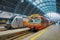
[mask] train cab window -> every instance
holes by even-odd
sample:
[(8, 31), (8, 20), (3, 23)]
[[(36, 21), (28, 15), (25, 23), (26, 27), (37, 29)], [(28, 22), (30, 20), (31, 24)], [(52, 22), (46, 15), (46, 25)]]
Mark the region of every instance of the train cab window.
[(40, 23), (41, 21), (41, 19), (36, 19), (35, 18), (34, 23)]
[(30, 20), (30, 22), (33, 22), (33, 20)]

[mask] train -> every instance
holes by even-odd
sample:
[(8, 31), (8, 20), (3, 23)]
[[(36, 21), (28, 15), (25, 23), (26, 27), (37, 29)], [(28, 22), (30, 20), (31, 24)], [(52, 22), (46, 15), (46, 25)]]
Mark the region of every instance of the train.
[(42, 16), (38, 14), (31, 14), (33, 15), (29, 16), (29, 23), (28, 27), (34, 30), (41, 30), (47, 27), (49, 24), (48, 20)]
[(18, 15), (16, 16), (15, 16), (9, 19), (6, 23), (6, 24), (5, 28), (10, 29), (12, 29), (23, 28), (27, 27), (28, 23), (28, 19), (29, 21), (28, 17), (19, 15)]
[(12, 18), (9, 20), (8, 20), (6, 28), (8, 29), (12, 29), (13, 28), (14, 29), (19, 28), (23, 28), (27, 27), (33, 30), (34, 31), (35, 30), (39, 31), (37, 30), (41, 30), (47, 27), (51, 24), (53, 23), (50, 23), (47, 19), (42, 16), (38, 14), (33, 14), (29, 16), (19, 16), (21, 15), (17, 16), (16, 16)]

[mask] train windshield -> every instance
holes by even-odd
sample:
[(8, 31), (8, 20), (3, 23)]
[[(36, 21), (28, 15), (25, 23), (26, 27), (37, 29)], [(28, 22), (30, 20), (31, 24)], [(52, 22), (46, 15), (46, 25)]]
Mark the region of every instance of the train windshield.
[(41, 19), (36, 19), (35, 18), (34, 23), (40, 23), (41, 21)]
[(34, 19), (29, 21), (32, 23), (37, 23), (37, 24), (41, 22), (41, 19)]

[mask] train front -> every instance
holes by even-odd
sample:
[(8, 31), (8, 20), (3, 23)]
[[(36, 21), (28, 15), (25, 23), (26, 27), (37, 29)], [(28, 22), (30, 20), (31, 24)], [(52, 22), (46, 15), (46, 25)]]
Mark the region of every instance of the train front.
[(35, 30), (40, 30), (46, 27), (48, 22), (46, 22), (46, 19), (45, 21), (43, 17), (39, 15), (34, 15), (36, 16), (30, 16), (29, 25), (28, 27)]

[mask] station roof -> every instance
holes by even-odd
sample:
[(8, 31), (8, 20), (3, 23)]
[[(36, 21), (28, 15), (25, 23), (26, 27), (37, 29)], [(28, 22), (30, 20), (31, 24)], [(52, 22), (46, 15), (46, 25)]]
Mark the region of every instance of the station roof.
[(0, 10), (10, 12), (14, 13), (18, 13), (28, 15), (35, 13), (40, 13), (38, 14), (44, 15), (45, 13), (52, 12), (59, 12), (60, 14), (60, 1), (58, 0), (0, 0)]

